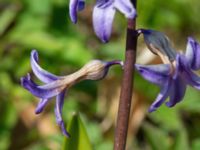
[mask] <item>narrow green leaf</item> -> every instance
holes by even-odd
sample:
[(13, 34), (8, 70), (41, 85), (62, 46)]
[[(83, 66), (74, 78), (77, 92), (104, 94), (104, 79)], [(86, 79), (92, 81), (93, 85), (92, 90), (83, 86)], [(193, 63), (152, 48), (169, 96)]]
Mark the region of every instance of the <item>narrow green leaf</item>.
[(71, 137), (69, 138), (65, 138), (63, 148), (63, 150), (92, 150), (92, 146), (91, 144), (85, 128), (83, 122), (82, 122), (80, 117), (79, 114), (75, 114), (72, 118), (70, 122), (69, 121), (68, 130), (69, 134), (70, 132)]
[(178, 131), (173, 133), (174, 135), (174, 142), (171, 149), (176, 150), (189, 150), (189, 145), (188, 136), (186, 130), (184, 128), (180, 128)]

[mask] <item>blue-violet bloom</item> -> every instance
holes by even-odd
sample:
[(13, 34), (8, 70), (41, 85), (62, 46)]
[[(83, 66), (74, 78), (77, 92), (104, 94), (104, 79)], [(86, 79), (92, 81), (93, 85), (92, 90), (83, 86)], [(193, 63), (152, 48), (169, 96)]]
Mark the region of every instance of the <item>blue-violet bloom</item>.
[(171, 107), (182, 100), (185, 94), (187, 84), (188, 85), (189, 85), (199, 90), (200, 90), (200, 77), (196, 74), (193, 72), (200, 69), (200, 46), (193, 38), (189, 37), (185, 54), (172, 52), (171, 54), (176, 54), (175, 56), (176, 58), (169, 61), (170, 63), (165, 64), (151, 65), (142, 65), (136, 64), (135, 66), (136, 68), (143, 77), (147, 80), (159, 86), (161, 90), (156, 99), (150, 107), (149, 112), (155, 111), (169, 96), (169, 101), (165, 103), (169, 107)]
[(85, 6), (85, 0), (70, 0), (69, 5), (69, 14), (72, 22), (75, 23), (77, 22), (77, 12), (83, 10)]
[(136, 15), (136, 11), (133, 5), (130, 1), (131, 0), (97, 0), (93, 11), (93, 24), (94, 30), (96, 34), (101, 40), (103, 42), (108, 42), (109, 39), (111, 34), (112, 29), (112, 25), (116, 10), (117, 9), (122, 13), (124, 14), (126, 18), (133, 19)]
[[(117, 8), (121, 13), (123, 13), (124, 14), (126, 18), (133, 19), (136, 15), (136, 11), (130, 0), (97, 0), (93, 10), (93, 24), (94, 30), (96, 34), (101, 40), (103, 43), (108, 42), (109, 39), (111, 34), (112, 29), (112, 25), (114, 17)], [(77, 12), (84, 9), (85, 0), (70, 0), (69, 10), (70, 17), (73, 23), (76, 23), (77, 21)]]
[(64, 123), (62, 117), (62, 111), (64, 100), (65, 93), (67, 92), (69, 88), (78, 82), (82, 81), (83, 80), (99, 80), (105, 77), (106, 76), (109, 69), (112, 65), (118, 64), (122, 66), (122, 62), (117, 60), (115, 61), (105, 62), (98, 60), (93, 60), (89, 62), (76, 72), (66, 76), (57, 76), (48, 72), (40, 67), (38, 64), (39, 58), (38, 59), (38, 54), (36, 50), (31, 51), (31, 65), (33, 72), (39, 80), (40, 80), (45, 84), (43, 85), (37, 85), (34, 81), (33, 82), (29, 73), (27, 76), (21, 78), (21, 85), (30, 92), (37, 97), (41, 99), (35, 111), (36, 115), (37, 114), (41, 113), (48, 102), (52, 97), (56, 96), (56, 100), (55, 113), (57, 123), (60, 127), (62, 131), (65, 136), (69, 137), (69, 133), (66, 131)]

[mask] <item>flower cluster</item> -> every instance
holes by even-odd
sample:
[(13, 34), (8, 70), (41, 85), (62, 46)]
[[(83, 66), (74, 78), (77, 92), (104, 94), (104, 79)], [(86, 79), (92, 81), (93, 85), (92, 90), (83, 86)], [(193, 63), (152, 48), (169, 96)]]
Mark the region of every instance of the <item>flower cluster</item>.
[[(164, 64), (150, 65), (146, 65), (136, 64), (135, 67), (142, 76), (147, 80), (159, 86), (160, 88), (160, 92), (156, 99), (150, 107), (149, 112), (155, 111), (161, 104), (165, 102), (168, 97), (169, 99), (166, 103), (167, 107), (172, 107), (182, 100), (185, 94), (187, 84), (195, 88), (200, 90), (200, 78), (194, 71), (200, 70), (200, 46), (193, 38), (189, 37), (185, 54), (183, 53), (177, 52), (173, 49), (169, 40), (163, 33), (157, 31), (151, 30), (146, 30), (142, 29), (137, 32), (144, 35), (144, 40), (148, 48), (155, 54), (161, 57)], [(64, 123), (62, 117), (62, 111), (64, 100), (65, 93), (68, 92), (68, 89), (75, 84), (83, 80), (99, 80), (104, 78), (107, 74), (110, 67), (114, 65), (119, 65), (123, 66), (122, 61), (114, 60), (116, 61), (105, 62), (98, 60), (93, 60), (84, 65), (81, 69), (69, 75), (65, 76), (57, 76), (48, 72), (40, 67), (38, 63), (39, 60), (37, 51), (33, 50), (31, 53), (31, 65), (33, 72), (39, 80), (41, 80), (45, 85), (38, 85), (32, 81), (30, 74), (26, 76), (21, 78), (21, 82), (22, 86), (34, 95), (40, 98), (40, 101), (35, 111), (36, 115), (37, 114), (41, 113), (48, 102), (52, 97), (56, 96), (56, 100), (55, 113), (57, 124), (61, 127), (62, 131), (65, 136), (69, 137), (69, 133), (66, 131)]]
[[(40, 67), (38, 64), (38, 54), (36, 50), (31, 51), (31, 65), (33, 72), (39, 80), (41, 80), (45, 85), (38, 85), (32, 81), (30, 74), (27, 74), (27, 76), (21, 78), (21, 82), (22, 86), (34, 95), (41, 99), (35, 111), (36, 115), (37, 114), (41, 113), (48, 102), (52, 97), (56, 96), (56, 103), (55, 110), (56, 120), (62, 131), (65, 136), (69, 137), (69, 133), (66, 131), (64, 123), (62, 117), (62, 111), (64, 100), (65, 93), (68, 92), (68, 89), (75, 84), (83, 80), (98, 80), (102, 79), (106, 76), (108, 71), (111, 66), (118, 64), (122, 66), (123, 65), (121, 61), (115, 61), (105, 62), (98, 60), (93, 60), (89, 62), (79, 70), (72, 74), (65, 76), (57, 76), (48, 72)], [(97, 0), (93, 12), (93, 24), (96, 35), (100, 38), (102, 42), (108, 42), (111, 34), (112, 29), (112, 25), (116, 9), (123, 13), (126, 17), (131, 19), (136, 16), (136, 12), (133, 5), (131, 4), (130, 0)], [(69, 7), (69, 11), (70, 17), (73, 23), (77, 23), (77, 17), (78, 11), (82, 11), (85, 6), (85, 0), (70, 0)]]
[(155, 111), (169, 96), (169, 101), (165, 103), (169, 107), (173, 106), (182, 100), (185, 94), (186, 89), (187, 85), (189, 85), (199, 90), (200, 90), (200, 77), (193, 72), (200, 69), (200, 46), (193, 38), (189, 37), (185, 54), (176, 52), (172, 47), (168, 38), (162, 33), (157, 31), (149, 30), (141, 30), (138, 32), (143, 33), (145, 42), (151, 51), (160, 56), (164, 64), (152, 65), (142, 65), (136, 64), (135, 67), (144, 78), (149, 81), (159, 86), (160, 86), (161, 90), (156, 99), (150, 107), (149, 112)]
[(38, 54), (36, 50), (31, 51), (31, 65), (33, 72), (39, 80), (40, 80), (45, 84), (43, 85), (38, 85), (34, 82), (33, 82), (29, 73), (27, 76), (21, 78), (21, 82), (22, 86), (34, 95), (39, 98), (40, 98), (40, 101), (35, 111), (36, 115), (37, 114), (41, 113), (48, 102), (52, 97), (56, 96), (56, 100), (55, 113), (57, 123), (61, 128), (62, 131), (65, 136), (69, 137), (69, 133), (66, 131), (64, 123), (62, 117), (62, 111), (64, 100), (65, 93), (67, 92), (69, 88), (78, 82), (82, 81), (83, 80), (99, 80), (104, 78), (107, 74), (110, 67), (114, 65), (122, 65), (122, 62), (117, 60), (108, 62), (104, 62), (99, 60), (93, 60), (89, 62), (76, 72), (66, 76), (57, 76), (48, 72), (40, 67), (38, 64), (39, 58), (38, 59)]
[[(93, 10), (93, 24), (94, 30), (96, 34), (101, 40), (103, 42), (108, 42), (109, 39), (111, 34), (112, 29), (112, 25), (116, 10), (117, 9), (118, 10), (126, 16), (126, 18), (128, 18), (133, 19), (136, 15), (136, 11), (132, 4), (131, 4), (130, 0), (97, 0)], [(83, 0), (70, 0), (69, 10), (70, 17), (73, 23), (76, 23), (77, 21), (77, 12), (83, 10), (85, 5), (85, 1)]]

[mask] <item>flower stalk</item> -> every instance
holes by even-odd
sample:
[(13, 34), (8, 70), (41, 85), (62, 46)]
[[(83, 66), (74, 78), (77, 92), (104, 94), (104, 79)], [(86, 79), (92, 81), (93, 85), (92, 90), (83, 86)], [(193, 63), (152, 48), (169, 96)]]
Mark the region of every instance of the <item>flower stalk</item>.
[[(129, 117), (131, 106), (132, 95), (134, 79), (134, 70), (133, 66), (135, 66), (136, 56), (137, 38), (138, 34), (137, 36), (135, 29), (136, 29), (136, 19), (128, 19), (127, 31), (126, 42), (125, 58), (124, 69), (123, 77), (122, 82), (120, 97), (119, 105), (118, 110), (117, 122), (115, 132), (114, 146), (114, 150), (125, 150), (126, 145), (127, 133), (128, 131)], [(136, 1), (138, 0), (131, 0), (132, 3), (135, 7), (136, 9)]]

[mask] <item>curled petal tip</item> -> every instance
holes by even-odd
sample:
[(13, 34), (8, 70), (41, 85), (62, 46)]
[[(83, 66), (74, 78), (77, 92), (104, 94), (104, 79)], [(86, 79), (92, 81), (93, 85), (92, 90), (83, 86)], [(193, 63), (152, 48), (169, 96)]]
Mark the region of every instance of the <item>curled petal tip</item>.
[(33, 49), (31, 52), (31, 56), (37, 63), (39, 59), (37, 50)]
[(135, 18), (137, 14), (136, 15), (136, 11), (134, 7), (130, 1), (131, 0), (115, 0), (114, 5), (119, 11), (123, 13), (126, 17), (131, 19)]
[(172, 107), (176, 104), (169, 103), (171, 102), (167, 102), (164, 104), (168, 107)]
[(23, 77), (20, 78), (21, 86), (23, 86), (26, 90), (27, 88), (27, 87), (29, 83), (28, 83), (30, 79), (30, 75), (28, 74), (27, 76)]
[(28, 75), (20, 78), (22, 79), (19, 80), (21, 80), (21, 84), (25, 89), (29, 90), (30, 88), (28, 87), (32, 86), (36, 86), (31, 80), (30, 74), (26, 74)]
[(194, 70), (199, 70), (200, 68), (200, 62), (199, 58), (200, 54), (200, 46), (198, 42), (194, 39), (192, 37), (188, 37), (188, 41), (186, 49), (186, 55), (185, 53), (188, 62), (189, 64), (193, 71)]
[(194, 38), (193, 38), (190, 36), (187, 38), (189, 42), (195, 42)]
[(38, 52), (36, 50), (32, 50), (31, 52), (31, 56), (30, 60), (32, 69), (34, 74), (35, 74), (38, 79), (45, 83), (48, 83), (58, 79), (59, 77), (50, 73), (39, 66), (38, 62), (39, 60)]
[[(20, 78), (21, 85), (24, 87), (28, 86), (27, 85), (27, 83), (28, 85), (31, 80), (31, 76), (28, 72), (26, 76)], [(32, 82), (31, 81), (31, 83), (32, 83)]]
[(63, 90), (59, 87), (55, 87), (58, 85), (54, 84), (50, 84), (52, 83), (42, 86), (38, 86), (37, 84), (27, 77), (23, 77), (21, 80), (21, 85), (31, 93), (37, 97), (45, 99), (47, 99), (57, 95), (60, 93), (60, 90)]
[(37, 50), (36, 49), (32, 49), (31, 54), (31, 55), (34, 54), (38, 54)]
[(38, 53), (36, 49), (32, 49), (31, 54)]
[(77, 22), (77, 17), (76, 19), (72, 17), (70, 17), (73, 24), (76, 24)]
[(77, 21), (77, 12), (78, 0), (70, 0), (69, 7), (69, 13), (71, 21), (75, 24)]
[[(95, 32), (97, 36), (101, 41), (101, 42), (105, 44), (108, 43), (111, 35), (111, 28), (108, 32), (106, 28), (105, 30), (106, 27), (105, 26), (103, 27), (98, 29), (97, 30), (94, 26)], [(104, 31), (101, 30), (102, 28), (103, 30)]]
[(37, 107), (35, 110), (35, 114), (40, 114), (43, 110), (43, 108), (41, 108)]
[(78, 11), (82, 11), (84, 9), (85, 5), (85, 0), (70, 0), (69, 9), (70, 11), (69, 12), (71, 21), (75, 24), (77, 23), (77, 15)]
[(108, 35), (99, 35), (99, 32), (98, 34), (95, 30), (95, 32), (97, 36), (103, 44), (105, 44), (109, 42), (109, 38), (111, 38), (106, 36)]
[(67, 131), (65, 127), (65, 125), (63, 121), (61, 121), (60, 123), (59, 121), (59, 126), (60, 126), (63, 134), (68, 138), (70, 137), (70, 135)]
[(151, 106), (148, 110), (149, 113), (151, 113), (155, 111), (156, 111), (157, 108)]
[(40, 101), (38, 105), (37, 106), (36, 111), (35, 109), (35, 114), (37, 114), (41, 113), (44, 109), (44, 108), (47, 104), (49, 100), (50, 99), (40, 99)]
[(105, 38), (105, 39), (101, 37), (100, 36), (102, 43), (106, 43), (105, 44), (109, 42), (108, 38)]

